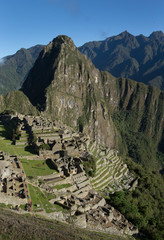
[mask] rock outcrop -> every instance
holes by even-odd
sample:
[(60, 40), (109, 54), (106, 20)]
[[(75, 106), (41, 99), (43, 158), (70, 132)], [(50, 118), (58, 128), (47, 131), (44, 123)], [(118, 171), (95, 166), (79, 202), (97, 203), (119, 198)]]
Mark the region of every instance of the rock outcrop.
[[(74, 127), (80, 131), (89, 134), (92, 140), (111, 148), (117, 148), (123, 152), (128, 153), (132, 157), (134, 157), (133, 151), (128, 150), (128, 145), (132, 135), (134, 139), (133, 144), (137, 152), (135, 155), (137, 161), (143, 162), (146, 166), (151, 165), (159, 168), (153, 159), (157, 157), (156, 152), (159, 149), (162, 153), (163, 140), (164, 118), (163, 120), (164, 106), (163, 101), (164, 97), (164, 93), (157, 89), (133, 81), (128, 79), (118, 79), (106, 72), (102, 72), (95, 68), (91, 61), (81, 54), (75, 46), (70, 38), (66, 36), (58, 36), (44, 48), (27, 78), (22, 87), (22, 91), (27, 95), (32, 103), (46, 115), (60, 123)], [(143, 152), (142, 148), (143, 144), (139, 145), (137, 138), (145, 139), (143, 141), (148, 142), (144, 151), (145, 155), (143, 161), (140, 152)]]
[[(55, 39), (47, 46), (44, 48), (29, 75), (22, 87), (22, 91), (28, 96), (30, 100), (35, 106), (39, 105), (41, 110), (44, 110), (45, 114), (50, 116), (59, 122), (64, 123), (73, 127), (78, 127), (80, 131), (89, 133), (92, 138), (109, 146), (110, 147), (114, 147), (115, 143), (115, 130), (111, 118), (108, 118), (108, 110), (104, 102), (104, 90), (102, 86), (102, 77), (100, 72), (96, 69), (92, 63), (85, 58), (78, 50), (73, 43), (71, 39), (65, 36), (60, 36)], [(114, 82), (116, 80), (112, 77), (111, 78)], [(39, 91), (37, 90), (39, 85)]]

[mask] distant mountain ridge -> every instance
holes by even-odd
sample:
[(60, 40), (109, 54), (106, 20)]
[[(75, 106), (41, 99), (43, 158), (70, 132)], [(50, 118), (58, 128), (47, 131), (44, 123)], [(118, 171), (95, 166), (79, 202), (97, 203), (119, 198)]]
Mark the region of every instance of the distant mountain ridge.
[[(110, 37), (103, 41), (95, 41), (86, 43), (78, 49), (89, 58), (91, 59), (94, 64), (98, 69), (108, 71), (113, 75), (117, 77), (121, 77), (130, 78), (136, 81), (146, 83), (144, 84), (155, 86), (160, 89), (164, 91), (164, 33), (160, 31), (154, 32), (148, 37), (146, 37), (143, 35), (134, 36), (126, 31), (116, 36)], [(4, 95), (10, 91), (17, 90), (21, 87), (34, 63), (39, 55), (44, 46), (40, 45), (35, 46), (28, 49), (21, 48), (16, 54), (10, 56), (4, 57), (5, 63), (0, 62), (0, 94)]]
[(164, 33), (161, 31), (153, 32), (148, 38), (143, 35), (134, 36), (126, 31), (116, 36), (110, 37), (103, 41), (96, 41), (85, 43), (83, 46), (79, 47), (80, 52), (84, 54), (91, 59), (94, 64), (98, 69), (108, 71), (113, 75), (117, 77), (124, 77), (132, 79), (136, 81), (146, 83), (144, 84), (155, 86), (164, 91)]
[(37, 45), (28, 49), (22, 48), (13, 55), (7, 56), (3, 58), (4, 62), (0, 64), (0, 94), (4, 95), (10, 91), (19, 89), (26, 78), (28, 74), (29, 71), (33, 65), (43, 47), (42, 45)]

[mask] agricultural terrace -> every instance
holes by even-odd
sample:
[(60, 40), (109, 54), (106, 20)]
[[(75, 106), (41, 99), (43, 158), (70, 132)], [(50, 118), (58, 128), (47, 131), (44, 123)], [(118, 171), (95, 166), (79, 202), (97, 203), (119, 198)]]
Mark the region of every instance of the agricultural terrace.
[(13, 145), (11, 140), (7, 139), (7, 132), (4, 126), (2, 125), (0, 125), (0, 151), (2, 151), (9, 154), (10, 155), (17, 155), (18, 157), (23, 156), (30, 156), (35, 155), (32, 151), (29, 146), (23, 146), (23, 145), (21, 146)]

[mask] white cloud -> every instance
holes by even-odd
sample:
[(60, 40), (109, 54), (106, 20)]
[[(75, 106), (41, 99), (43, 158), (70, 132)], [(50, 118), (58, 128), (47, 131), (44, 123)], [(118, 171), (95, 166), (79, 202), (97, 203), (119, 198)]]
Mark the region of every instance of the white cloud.
[(0, 66), (2, 66), (5, 62), (5, 58), (0, 58)]

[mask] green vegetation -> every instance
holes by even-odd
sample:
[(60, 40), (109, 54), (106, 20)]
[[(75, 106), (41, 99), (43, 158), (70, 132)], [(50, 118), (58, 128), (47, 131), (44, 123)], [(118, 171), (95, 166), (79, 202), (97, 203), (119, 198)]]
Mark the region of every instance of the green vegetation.
[[(149, 168), (154, 169), (152, 168), (158, 169), (160, 168), (160, 164), (162, 161), (162, 156), (164, 160), (164, 155), (160, 151), (158, 154), (157, 149), (157, 143), (155, 139), (151, 138), (147, 132), (147, 130), (148, 126), (143, 127), (143, 122), (148, 120), (145, 119), (152, 119), (148, 116), (143, 116), (141, 112), (129, 111), (123, 111), (119, 110), (121, 111), (113, 113), (113, 118), (115, 125), (119, 131), (120, 137), (119, 142), (120, 140), (119, 148), (121, 153), (127, 155), (133, 159), (137, 162), (140, 163), (146, 167)], [(140, 128), (140, 129), (139, 131), (138, 128)], [(143, 128), (142, 130), (141, 127)]]
[(31, 146), (35, 147), (37, 139), (36, 134), (31, 132), (30, 131), (28, 138), (28, 142), (29, 146)]
[(31, 177), (36, 178), (38, 176), (43, 176), (51, 174), (55, 172), (56, 172), (55, 167), (52, 167), (54, 166), (50, 164), (50, 160), (31, 160), (21, 159), (21, 162), (23, 166), (26, 176), (28, 177), (33, 176)]
[(27, 74), (31, 68), (40, 52), (42, 50), (43, 46), (39, 45), (36, 46), (29, 49), (20, 49), (16, 54), (9, 56), (8, 57), (5, 62), (5, 64), (1, 66), (0, 71), (0, 94), (4, 94), (4, 95), (10, 91), (20, 88), (22, 83), (25, 79), (27, 75)]
[(37, 140), (37, 136), (34, 134), (36, 133), (30, 132), (28, 136), (28, 149), (29, 147), (34, 154), (38, 154), (39, 149), (38, 148), (37, 143), (36, 145)]
[(45, 191), (44, 193), (45, 197), (49, 200), (54, 199), (56, 197), (53, 193), (49, 193)]
[(47, 198), (43, 192), (41, 192), (39, 188), (32, 186), (34, 185), (28, 184), (30, 193), (30, 195), (32, 202), (33, 210), (36, 211), (37, 211), (37, 207), (38, 203), (41, 209), (46, 211), (48, 213), (55, 211), (54, 205), (50, 203), (49, 204), (49, 199)]
[[(32, 186), (34, 185), (29, 184), (28, 186), (29, 186), (30, 195), (32, 202), (33, 210), (37, 212), (38, 211), (45, 210), (47, 214), (48, 213), (59, 211), (66, 212), (68, 213), (68, 211), (69, 210), (65, 209), (57, 204), (52, 204), (48, 201), (55, 198), (55, 195), (46, 193), (46, 192), (41, 191), (38, 187)], [(39, 204), (39, 208), (38, 206)]]
[(60, 184), (62, 185), (57, 185), (53, 187), (58, 190), (65, 188), (71, 187), (73, 185), (69, 184)]
[(85, 161), (82, 162), (86, 173), (88, 176), (94, 177), (96, 170), (96, 161), (94, 157), (93, 156), (89, 156), (89, 158)]
[(0, 207), (2, 208), (6, 208), (9, 209), (13, 207), (12, 204), (7, 204), (7, 205), (4, 203), (0, 203)]
[(139, 178), (139, 183), (137, 188), (133, 191), (122, 191), (116, 192), (112, 195), (110, 195), (110, 203), (116, 207), (121, 213), (125, 215), (125, 217), (136, 225), (139, 229), (142, 232), (146, 235), (147, 239), (160, 240), (164, 240), (164, 196), (163, 179), (159, 173), (154, 171), (146, 170), (140, 165), (136, 163), (129, 159), (127, 161), (128, 166), (133, 173)]
[(90, 182), (94, 182), (102, 178), (100, 177), (103, 177), (105, 173), (106, 174), (109, 170), (108, 166), (107, 168), (105, 167), (100, 167), (98, 170), (97, 172), (96, 170), (95, 179)]
[(19, 91), (11, 91), (13, 92), (9, 92), (3, 99), (4, 99), (4, 104), (3, 108), (0, 108), (3, 110), (8, 109), (10, 112), (10, 110), (26, 115), (24, 114), (31, 115), (38, 115), (38, 111), (36, 109), (30, 102), (26, 95), (23, 92)]
[(73, 225), (71, 225), (52, 220), (47, 220), (43, 217), (38, 216), (24, 215), (17, 214), (13, 212), (10, 212), (4, 209), (0, 209), (0, 222), (3, 224), (0, 224), (0, 240), (11, 240), (15, 239), (20, 240), (24, 239), (27, 240), (48, 240), (52, 239), (59, 240), (88, 240), (94, 239), (95, 240), (134, 240), (134, 237), (128, 237), (116, 236), (112, 234), (103, 233), (85, 230), (83, 229), (77, 228)]
[(30, 147), (26, 146), (27, 147), (21, 146), (18, 147), (18, 146), (11, 144), (14, 142), (8, 139), (5, 139), (9, 136), (6, 129), (3, 125), (0, 125), (0, 139), (1, 137), (0, 144), (0, 150), (7, 153), (11, 155), (17, 155), (18, 157), (21, 156), (30, 156), (34, 154), (31, 150), (33, 150)]
[(95, 93), (91, 87), (90, 85), (88, 89), (87, 88), (85, 103), (83, 110), (83, 114), (78, 118), (77, 122), (78, 130), (81, 132), (83, 132), (83, 129), (86, 124), (88, 124), (91, 116), (91, 106), (95, 104), (95, 106), (97, 101), (96, 98)]
[(47, 144), (42, 144), (39, 146), (39, 150), (50, 150), (50, 146)]
[(14, 144), (16, 140), (18, 140), (21, 135), (19, 128), (19, 123), (17, 118), (13, 118), (8, 122), (9, 123), (4, 126), (6, 130), (7, 135), (7, 139), (8, 137)]

